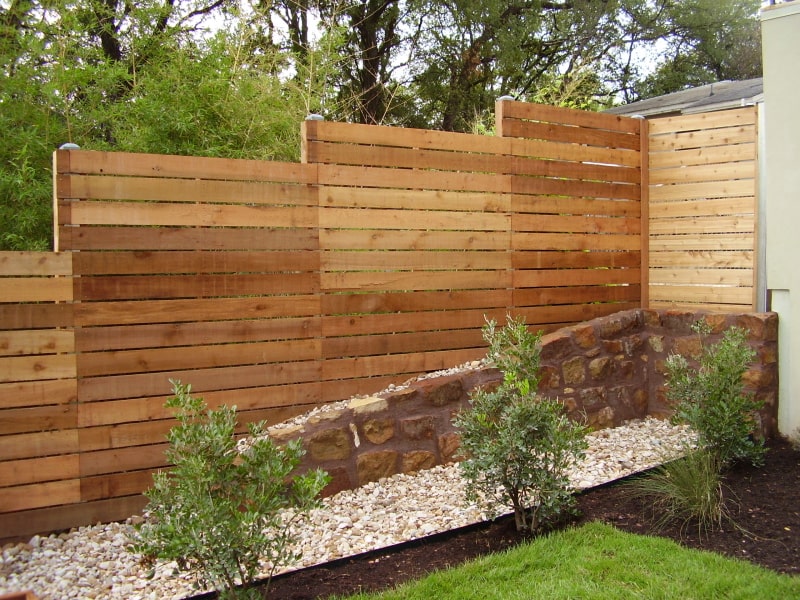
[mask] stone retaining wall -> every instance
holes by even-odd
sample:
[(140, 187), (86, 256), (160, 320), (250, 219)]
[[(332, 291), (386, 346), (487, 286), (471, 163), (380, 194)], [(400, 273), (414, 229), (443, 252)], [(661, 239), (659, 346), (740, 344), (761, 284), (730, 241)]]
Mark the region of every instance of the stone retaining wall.
[[(664, 361), (671, 352), (697, 358), (702, 348), (700, 336), (691, 330), (691, 325), (702, 317), (713, 327), (708, 343), (715, 343), (727, 327), (735, 325), (748, 330), (749, 342), (757, 353), (756, 363), (745, 375), (746, 386), (766, 404), (760, 414), (762, 434), (769, 437), (777, 432), (777, 314), (769, 313), (731, 315), (671, 310), (663, 311), (634, 309), (572, 326), (543, 336), (540, 394), (561, 399), (572, 417), (585, 420), (595, 429), (617, 426), (626, 421), (651, 415), (666, 417), (670, 412), (664, 393)], [(467, 405), (470, 391), (476, 387), (498, 385), (502, 374), (493, 367), (479, 366), (459, 373), (415, 380), (405, 386), (370, 397), (350, 400), (311, 414), (304, 422), (270, 428), (270, 435), (281, 443), (302, 436), (308, 451), (300, 468), (321, 466), (333, 477), (324, 494), (328, 495), (400, 472), (408, 473), (455, 461), (460, 441), (451, 421), (458, 410)]]

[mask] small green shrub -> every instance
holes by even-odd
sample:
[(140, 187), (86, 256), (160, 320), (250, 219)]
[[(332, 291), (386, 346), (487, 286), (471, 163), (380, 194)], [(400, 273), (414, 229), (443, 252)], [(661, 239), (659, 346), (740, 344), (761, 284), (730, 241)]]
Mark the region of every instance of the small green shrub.
[(664, 464), (645, 476), (636, 478), (625, 485), (635, 497), (644, 498), (649, 500), (655, 527), (659, 529), (673, 522), (679, 522), (683, 528), (692, 522), (696, 523), (699, 534), (717, 527), (721, 527), (724, 521), (732, 521), (724, 494), (724, 487), (722, 481), (722, 466), (718, 455), (706, 448), (692, 449), (683, 457)]
[[(675, 406), (674, 420), (687, 423), (697, 432), (700, 443), (716, 453), (723, 467), (740, 460), (747, 460), (756, 466), (762, 464), (765, 450), (762, 439), (754, 439), (755, 415), (763, 404), (744, 392), (742, 377), (756, 355), (747, 343), (745, 331), (734, 326), (725, 331), (719, 343), (711, 346), (704, 346), (698, 368), (692, 368), (685, 357), (675, 354), (670, 355), (666, 361), (667, 377), (667, 397)], [(704, 322), (700, 322), (694, 327), (701, 335), (708, 332)]]
[(146, 494), (149, 499), (147, 520), (137, 528), (132, 549), (150, 559), (159, 558), (176, 561), (181, 569), (194, 571), (202, 585), (209, 585), (220, 592), (220, 598), (262, 598), (252, 586), (265, 562), (270, 577), (276, 568), (297, 558), (291, 550), (290, 514), (298, 516), (317, 505), (319, 493), (329, 480), (327, 474), (318, 470), (299, 475), (291, 475), (304, 452), (299, 439), (280, 448), (265, 434), (263, 424), (250, 425), (251, 443), (239, 452), (234, 434), (236, 419), (235, 408), (224, 407), (208, 412), (202, 399), (191, 397), (191, 386), (172, 381), (174, 396), (167, 401), (166, 407), (177, 409), (178, 425), (170, 431), (167, 457), (175, 469), (155, 474), (153, 486)]
[(533, 533), (574, 509), (575, 499), (571, 491), (568, 470), (576, 461), (583, 457), (586, 446), (584, 427), (572, 421), (565, 415), (563, 406), (559, 401), (536, 397), (540, 354), (540, 335), (531, 334), (522, 320), (516, 321), (509, 317), (507, 326), (497, 330), (494, 321), (488, 321), (482, 333), (489, 344), (488, 358), (503, 372), (504, 380), (493, 392), (478, 388), (470, 395), (470, 407), (456, 415), (454, 423), (460, 431), (462, 449), (467, 458), (459, 464), (467, 483), (467, 496), (470, 501), (479, 501), (495, 515), (498, 503), (513, 507), (517, 531)]

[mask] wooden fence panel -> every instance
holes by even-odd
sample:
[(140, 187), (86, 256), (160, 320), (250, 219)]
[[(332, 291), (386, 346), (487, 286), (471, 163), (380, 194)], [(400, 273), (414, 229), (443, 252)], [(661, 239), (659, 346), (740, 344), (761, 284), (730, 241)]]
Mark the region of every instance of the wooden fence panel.
[(1, 252), (0, 257), (0, 531), (7, 535), (15, 535), (22, 527), (35, 528), (45, 526), (28, 515), (23, 520), (18, 512), (80, 502), (80, 481), (75, 340), (73, 325), (72, 255), (68, 253), (33, 252)]
[(756, 193), (757, 185), (757, 110), (754, 106), (739, 109), (650, 120), (649, 128), (649, 155), (650, 203), (649, 244), (650, 251), (649, 286), (650, 305), (654, 307), (682, 306), (740, 312), (755, 309), (755, 260), (757, 217)]
[(512, 243), (514, 310), (526, 316), (527, 322), (546, 330), (640, 305), (642, 272), (641, 120), (517, 102), (500, 101), (497, 106), (497, 128), (500, 135), (512, 138), (510, 151), (516, 162), (512, 182)]
[(321, 365), (318, 231), (316, 170), (308, 165), (73, 151), (56, 153), (59, 241), (61, 249), (75, 251), (75, 313), (79, 407), (77, 418), (80, 448), (80, 499), (87, 513), (122, 514), (131, 507), (131, 496), (148, 487), (153, 470), (165, 466), (164, 439), (174, 422), (164, 405), (174, 379), (187, 383), (213, 407), (222, 403), (238, 405), (241, 425), (255, 420), (281, 421), (324, 401), (320, 380)]
[(323, 380), (342, 397), (373, 392), (423, 372), (451, 367), (486, 354), (480, 330), (486, 316), (502, 320), (511, 308), (510, 191), (508, 141), (498, 138), (479, 138), (462, 134), (308, 121), (304, 125), (304, 160), (318, 164), (320, 191), (321, 282), (323, 313)]

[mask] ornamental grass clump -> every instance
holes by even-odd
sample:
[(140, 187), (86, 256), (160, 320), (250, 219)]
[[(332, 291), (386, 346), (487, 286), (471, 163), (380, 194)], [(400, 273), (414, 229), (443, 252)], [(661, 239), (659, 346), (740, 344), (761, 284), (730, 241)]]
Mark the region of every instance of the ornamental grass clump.
[(574, 511), (575, 503), (568, 474), (570, 467), (583, 457), (586, 449), (585, 427), (569, 420), (561, 402), (537, 396), (538, 376), (540, 357), (540, 334), (531, 334), (523, 321), (509, 317), (507, 325), (497, 330), (495, 321), (488, 321), (483, 330), (484, 339), (489, 343), (488, 358), (503, 372), (503, 380), (495, 390), (476, 389), (470, 396), (470, 407), (456, 415), (454, 423), (460, 431), (462, 451), (467, 458), (459, 464), (467, 483), (468, 501), (481, 503), (493, 517), (502, 505), (513, 507), (517, 530), (524, 533), (537, 532), (545, 526)]
[(167, 434), (170, 445), (165, 455), (175, 468), (154, 475), (154, 485), (146, 494), (149, 500), (146, 521), (137, 527), (131, 549), (150, 560), (158, 558), (176, 561), (180, 569), (194, 572), (200, 584), (218, 590), (220, 598), (262, 598), (262, 594), (253, 587), (256, 579), (265, 568), (267, 585), (275, 569), (299, 558), (292, 549), (294, 539), (289, 527), (292, 521), (318, 505), (318, 495), (330, 479), (324, 471), (314, 470), (301, 475), (293, 473), (304, 453), (301, 440), (295, 440), (280, 448), (265, 433), (263, 423), (249, 425), (250, 441), (240, 452), (235, 437), (236, 409), (224, 406), (208, 411), (202, 399), (191, 397), (191, 386), (172, 381), (174, 395), (165, 405), (177, 410), (178, 425)]

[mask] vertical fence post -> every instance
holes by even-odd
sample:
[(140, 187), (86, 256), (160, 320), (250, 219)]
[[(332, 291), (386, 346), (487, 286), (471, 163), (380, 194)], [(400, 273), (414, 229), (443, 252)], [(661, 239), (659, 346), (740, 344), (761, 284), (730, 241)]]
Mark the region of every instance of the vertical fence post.
[(641, 230), (640, 234), (641, 246), (641, 283), (640, 300), (641, 308), (649, 309), (649, 238), (650, 231), (649, 210), (649, 125), (647, 119), (642, 116), (636, 116), (640, 121), (640, 156), (641, 188), (640, 192), (641, 204)]

